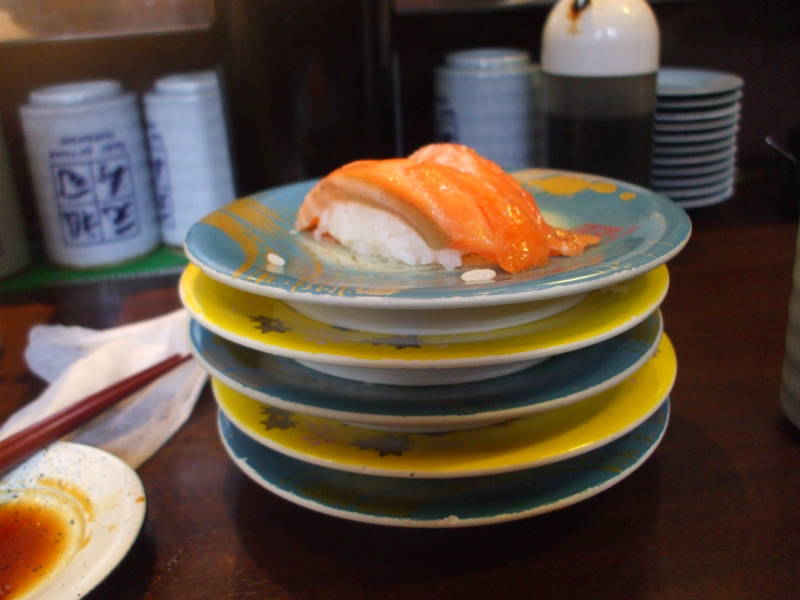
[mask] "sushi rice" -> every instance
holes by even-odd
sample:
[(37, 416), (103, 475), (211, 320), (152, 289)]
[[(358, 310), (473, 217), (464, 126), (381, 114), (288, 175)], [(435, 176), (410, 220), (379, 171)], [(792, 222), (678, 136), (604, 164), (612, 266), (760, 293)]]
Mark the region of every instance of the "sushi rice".
[(399, 218), (384, 210), (377, 209), (358, 202), (339, 202), (326, 207), (320, 214), (318, 223), (313, 235), (318, 241), (325, 233), (337, 240), (340, 244), (361, 255), (398, 260), (408, 265), (420, 265), (439, 264), (449, 271), (462, 265), (462, 253), (455, 249), (443, 249), (437, 250), (430, 247), (416, 231)]

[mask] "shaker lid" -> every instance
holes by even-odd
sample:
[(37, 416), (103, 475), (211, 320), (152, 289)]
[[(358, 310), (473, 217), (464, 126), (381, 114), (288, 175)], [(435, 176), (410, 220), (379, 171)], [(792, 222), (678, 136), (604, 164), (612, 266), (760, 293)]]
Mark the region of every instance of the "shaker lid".
[(524, 68), (530, 65), (530, 56), (528, 52), (519, 49), (492, 47), (490, 48), (478, 48), (461, 50), (448, 53), (445, 58), (445, 65), (449, 68), (476, 70), (490, 70), (495, 71)]
[(39, 106), (69, 106), (109, 99), (119, 95), (122, 90), (120, 83), (113, 80), (90, 80), (49, 86), (35, 90), (30, 93), (30, 100), (32, 104)]
[(197, 72), (180, 73), (162, 77), (156, 81), (154, 88), (155, 93), (162, 95), (189, 95), (218, 92), (219, 90), (219, 81), (216, 72), (212, 71), (199, 71)]
[(619, 76), (652, 73), (658, 71), (660, 37), (656, 18), (648, 3), (643, 0), (559, 0), (549, 13), (543, 30), (541, 59), (542, 71), (555, 74), (578, 76)]

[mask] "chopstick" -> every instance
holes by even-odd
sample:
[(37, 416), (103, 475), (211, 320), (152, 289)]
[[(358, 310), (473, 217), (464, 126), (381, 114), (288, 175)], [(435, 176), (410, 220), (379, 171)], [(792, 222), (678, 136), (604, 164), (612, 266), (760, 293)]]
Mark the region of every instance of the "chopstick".
[(87, 422), (108, 408), (121, 401), (162, 375), (190, 359), (192, 355), (179, 355), (175, 354), (144, 370), (119, 381), (79, 401), (0, 441), (0, 474), (4, 473), (27, 458), (35, 452)]

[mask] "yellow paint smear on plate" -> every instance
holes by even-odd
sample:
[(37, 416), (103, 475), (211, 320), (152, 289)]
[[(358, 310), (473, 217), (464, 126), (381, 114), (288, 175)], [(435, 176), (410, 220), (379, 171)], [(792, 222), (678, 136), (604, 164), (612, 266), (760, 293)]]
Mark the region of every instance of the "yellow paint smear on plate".
[[(234, 202), (202, 219), (203, 223), (217, 228), (238, 244), (244, 255), (244, 259), (231, 276), (236, 278), (240, 277), (252, 267), (260, 256), (265, 256), (271, 250), (266, 242), (266, 236), (279, 230), (280, 226), (276, 222), (278, 216), (276, 212), (252, 198), (244, 198)], [(259, 279), (266, 279), (263, 274)]]
[(617, 191), (617, 186), (613, 183), (602, 181), (592, 181), (574, 176), (564, 175), (559, 175), (542, 179), (534, 179), (525, 181), (530, 185), (537, 187), (546, 191), (554, 195), (569, 196), (588, 190), (601, 194), (611, 194)]
[(452, 335), (398, 336), (342, 329), (309, 318), (298, 313), (282, 302), (223, 285), (204, 274), (195, 265), (188, 265), (179, 283), (181, 299), (194, 318), (206, 327), (233, 341), (259, 350), (295, 358), (300, 357), (310, 360), (324, 354), (362, 361), (398, 360), (408, 364), (417, 361), (426, 366), (428, 361), (458, 360), (490, 356), (514, 356), (564, 345), (573, 345), (587, 339), (598, 338), (617, 330), (638, 316), (649, 314), (662, 300), (668, 286), (667, 268), (662, 266), (629, 281), (597, 290), (575, 306), (545, 319), (504, 329)]
[(309, 415), (293, 414), (279, 426), (268, 426), (268, 406), (213, 379), (212, 388), (219, 407), (234, 424), (266, 446), (299, 459), (356, 472), (370, 471), (386, 475), (405, 476), (410, 472), (422, 477), (454, 477), (506, 472), (562, 460), (616, 439), (648, 418), (661, 404), (672, 388), (677, 370), (674, 350), (668, 338), (663, 336), (657, 352), (635, 373), (613, 388), (582, 401), (531, 416), (492, 426), (435, 435), (374, 430)]

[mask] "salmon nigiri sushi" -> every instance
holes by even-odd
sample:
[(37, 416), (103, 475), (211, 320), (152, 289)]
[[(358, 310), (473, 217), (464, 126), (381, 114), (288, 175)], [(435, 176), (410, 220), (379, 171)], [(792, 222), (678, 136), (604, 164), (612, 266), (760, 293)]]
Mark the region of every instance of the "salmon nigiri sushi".
[(551, 256), (572, 256), (580, 254), (586, 246), (600, 241), (596, 236), (575, 233), (547, 225), (532, 195), (498, 165), (463, 145), (442, 143), (425, 146), (406, 158), (355, 161), (338, 168), (318, 182), (308, 193), (298, 211), (295, 226), (298, 231), (313, 230), (316, 237), (328, 235), (358, 254), (398, 260), (410, 265), (438, 263), (448, 270), (460, 266), (465, 255), (476, 255), (494, 263), (507, 272), (515, 273), (546, 264)]

